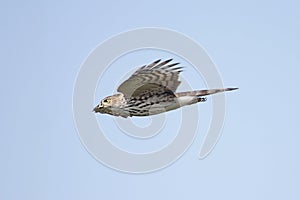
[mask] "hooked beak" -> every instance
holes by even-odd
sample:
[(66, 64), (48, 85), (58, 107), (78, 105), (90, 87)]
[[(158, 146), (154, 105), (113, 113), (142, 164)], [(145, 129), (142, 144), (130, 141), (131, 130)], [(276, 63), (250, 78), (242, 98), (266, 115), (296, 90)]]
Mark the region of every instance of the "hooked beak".
[(100, 110), (104, 107), (101, 105), (97, 105), (93, 110), (95, 113), (100, 112)]

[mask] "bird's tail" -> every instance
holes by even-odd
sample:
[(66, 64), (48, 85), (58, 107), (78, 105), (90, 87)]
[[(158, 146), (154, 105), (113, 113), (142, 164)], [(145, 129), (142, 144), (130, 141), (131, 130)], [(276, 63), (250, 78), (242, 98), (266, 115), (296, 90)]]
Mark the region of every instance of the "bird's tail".
[(186, 92), (182, 92), (176, 93), (177, 98), (178, 97), (191, 96), (196, 96), (198, 98), (198, 102), (204, 101), (207, 99), (202, 97), (205, 96), (217, 93), (223, 92), (230, 91), (238, 89), (239, 88), (225, 88), (223, 89), (216, 89), (202, 90), (198, 90)]

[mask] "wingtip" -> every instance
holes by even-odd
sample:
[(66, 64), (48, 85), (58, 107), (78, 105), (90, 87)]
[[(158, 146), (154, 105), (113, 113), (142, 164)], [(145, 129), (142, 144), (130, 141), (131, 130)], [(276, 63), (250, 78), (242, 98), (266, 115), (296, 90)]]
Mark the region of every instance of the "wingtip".
[(164, 61), (167, 62), (167, 63), (173, 60), (173, 58), (170, 58)]
[(156, 60), (152, 63), (158, 63), (162, 60), (160, 59)]

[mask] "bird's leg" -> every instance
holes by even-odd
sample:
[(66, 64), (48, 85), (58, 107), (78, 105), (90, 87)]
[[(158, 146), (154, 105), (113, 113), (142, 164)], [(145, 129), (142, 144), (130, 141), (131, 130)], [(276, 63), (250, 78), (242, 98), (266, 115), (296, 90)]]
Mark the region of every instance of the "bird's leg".
[(198, 99), (198, 102), (204, 102), (208, 99), (206, 97), (202, 97), (200, 96), (196, 99)]

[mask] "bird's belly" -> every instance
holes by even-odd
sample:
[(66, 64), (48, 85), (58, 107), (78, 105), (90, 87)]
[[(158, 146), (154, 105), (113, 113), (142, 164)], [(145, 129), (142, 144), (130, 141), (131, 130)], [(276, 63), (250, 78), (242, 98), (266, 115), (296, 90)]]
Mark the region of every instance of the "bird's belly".
[(193, 96), (183, 96), (185, 97), (180, 97), (171, 101), (161, 102), (157, 102), (151, 105), (150, 105), (146, 103), (144, 105), (140, 105), (139, 108), (139, 112), (131, 112), (131, 115), (134, 116), (145, 116), (158, 114), (173, 110), (179, 108), (183, 106), (190, 105), (194, 103), (195, 103), (195, 97)]
[(181, 106), (176, 102), (164, 102), (162, 103), (150, 105), (147, 105), (139, 108), (133, 109), (130, 110), (131, 117), (132, 116), (146, 116), (158, 114), (162, 113), (179, 108)]

